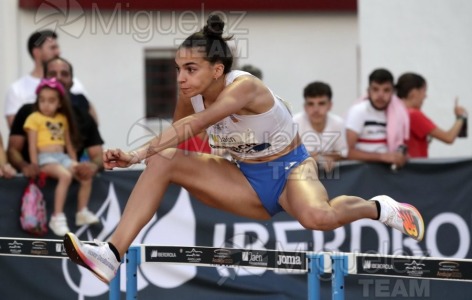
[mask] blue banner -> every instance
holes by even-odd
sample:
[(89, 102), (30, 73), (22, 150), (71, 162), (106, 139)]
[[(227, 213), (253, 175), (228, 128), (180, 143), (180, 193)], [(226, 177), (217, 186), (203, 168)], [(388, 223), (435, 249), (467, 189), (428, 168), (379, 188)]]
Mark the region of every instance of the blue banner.
[[(472, 176), (472, 160), (451, 162), (424, 162), (410, 163), (404, 169), (393, 172), (388, 166), (380, 164), (357, 164), (347, 163), (329, 172), (320, 169), (319, 175), (331, 198), (345, 193), (368, 198), (385, 193), (400, 201), (414, 204), (423, 213), (427, 234), (422, 242), (418, 242), (376, 221), (361, 220), (330, 232), (308, 231), (286, 213), (277, 214), (271, 221), (259, 221), (238, 217), (203, 205), (185, 190), (175, 185), (170, 186), (165, 195), (161, 208), (136, 238), (135, 243), (168, 246), (200, 246), (241, 248), (248, 249), (245, 259), (254, 259), (253, 263), (264, 263), (257, 254), (262, 250), (359, 252), (443, 257), (448, 258), (472, 258), (470, 243), (472, 224), (472, 185), (467, 183)], [(307, 299), (307, 281), (305, 273), (298, 271), (273, 271), (257, 268), (195, 267), (197, 266), (148, 263), (138, 267), (138, 299)], [(1, 299), (108, 299), (108, 286), (99, 281), (88, 271), (73, 264), (66, 259), (58, 259), (0, 256), (0, 271)], [(74, 220), (76, 208), (77, 184), (72, 185), (65, 208), (70, 229), (83, 240), (106, 240), (115, 228), (140, 171), (104, 172), (95, 178), (89, 209), (100, 217), (100, 225), (76, 227)], [(472, 286), (466, 283), (399, 278), (384, 278), (364, 276), (347, 276), (346, 281), (346, 299), (394, 299), (417, 298), (440, 299), (467, 299), (472, 291)], [(0, 180), (0, 237), (32, 238), (21, 230), (19, 222), (21, 196), (27, 184), (26, 178), (18, 177), (11, 180)], [(49, 179), (43, 190), (48, 212), (52, 211), (55, 182)], [(322, 280), (322, 299), (330, 299), (331, 283), (327, 274)], [(21, 239), (12, 245), (2, 243), (1, 248), (22, 249)], [(123, 269), (121, 288), (125, 291), (125, 274)], [(51, 232), (43, 238), (57, 239)], [(64, 251), (59, 247), (50, 251)]]

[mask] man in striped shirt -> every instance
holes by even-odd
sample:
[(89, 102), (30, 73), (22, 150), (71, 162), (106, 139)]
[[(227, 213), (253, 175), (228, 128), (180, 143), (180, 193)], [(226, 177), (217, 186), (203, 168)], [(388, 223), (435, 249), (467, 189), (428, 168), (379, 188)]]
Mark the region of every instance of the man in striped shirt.
[(367, 99), (351, 107), (347, 115), (346, 122), (346, 134), (349, 150), (348, 159), (355, 160), (381, 162), (391, 164), (396, 167), (400, 167), (404, 165), (407, 159), (405, 154), (401, 151), (391, 151), (388, 146), (387, 127), (387, 109), (391, 103), (394, 96), (394, 81), (393, 76), (387, 69), (377, 69), (372, 72), (369, 77), (369, 83)]

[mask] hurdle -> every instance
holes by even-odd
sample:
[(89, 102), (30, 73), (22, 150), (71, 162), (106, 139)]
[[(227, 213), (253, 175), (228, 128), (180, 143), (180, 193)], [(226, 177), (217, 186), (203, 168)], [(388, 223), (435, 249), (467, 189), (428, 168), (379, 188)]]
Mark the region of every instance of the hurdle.
[[(138, 299), (137, 280), (137, 273), (139, 265), (143, 263), (162, 263), (183, 264), (206, 267), (251, 268), (262, 268), (268, 270), (273, 270), (296, 271), (302, 273), (308, 273), (308, 299), (313, 300), (319, 300), (320, 286), (319, 276), (323, 274), (331, 271), (330, 256), (324, 253), (316, 253), (301, 251), (266, 250), (208, 247), (143, 245), (134, 245), (129, 248), (125, 256), (126, 270), (126, 300)], [(120, 279), (115, 277), (110, 284), (110, 289), (112, 287), (118, 290), (113, 292), (114, 295), (118, 295), (115, 299), (110, 296), (110, 300), (119, 300), (119, 283)]]
[[(263, 268), (269, 270), (291, 270), (307, 273), (308, 293), (308, 300), (319, 300), (321, 291), (320, 286), (320, 276), (331, 272), (331, 290), (332, 300), (345, 300), (345, 276), (350, 275), (362, 275), (386, 277), (396, 277), (413, 279), (459, 281), (466, 282), (472, 282), (472, 259), (456, 259), (452, 260), (447, 258), (411, 256), (354, 253), (342, 253), (298, 251), (266, 250), (206, 247), (142, 245), (135, 245), (130, 248), (125, 257), (126, 267), (126, 300), (138, 299), (137, 282), (137, 271), (140, 264), (145, 263), (159, 263), (188, 264), (207, 267), (218, 267), (222, 266), (230, 268)], [(249, 261), (252, 255), (258, 257), (257, 263)], [(114, 281), (120, 281), (116, 277), (110, 285), (120, 287)], [(120, 298), (109, 298), (115, 300)], [(114, 293), (119, 295), (119, 291)]]
[[(344, 278), (349, 275), (362, 275), (416, 279), (472, 282), (472, 259), (453, 259), (445, 258), (355, 253), (345, 253), (269, 250), (206, 247), (143, 245), (133, 245), (128, 250), (124, 260), (126, 264), (126, 300), (138, 299), (137, 278), (138, 267), (143, 263), (158, 263), (187, 264), (206, 267), (251, 268), (263, 268), (269, 270), (275, 270), (296, 271), (300, 273), (307, 273), (307, 291), (309, 300), (320, 300), (320, 276), (324, 274), (330, 274), (332, 300), (344, 300), (345, 293)], [(62, 259), (68, 258), (62, 240), (0, 237), (0, 256), (17, 256)], [(109, 286), (109, 300), (119, 300), (121, 296), (120, 285), (120, 270)]]
[[(170, 263), (191, 264), (197, 266), (215, 267), (222, 266), (235, 268), (239, 267), (260, 268), (271, 270), (294, 270), (304, 273), (308, 273), (308, 279), (311, 284), (308, 290), (310, 299), (319, 299), (315, 296), (319, 291), (319, 281), (317, 277), (330, 269), (329, 256), (322, 254), (314, 254), (302, 252), (224, 248), (206, 247), (134, 245), (130, 247), (125, 256), (126, 268), (126, 299), (137, 299), (137, 269), (141, 263)], [(64, 246), (63, 240), (51, 239), (40, 239), (5, 237), (0, 237), (0, 256), (7, 256), (64, 259), (68, 258)], [(109, 286), (109, 300), (117, 300), (121, 298), (120, 283), (120, 269)], [(252, 257), (258, 257), (257, 261), (252, 261)], [(89, 241), (82, 241), (86, 243), (94, 243)]]

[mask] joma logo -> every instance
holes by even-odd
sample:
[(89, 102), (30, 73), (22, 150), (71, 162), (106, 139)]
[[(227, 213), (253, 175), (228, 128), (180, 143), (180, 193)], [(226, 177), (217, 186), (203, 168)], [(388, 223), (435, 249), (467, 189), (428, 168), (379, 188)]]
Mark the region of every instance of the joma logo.
[(287, 264), (292, 265), (301, 265), (301, 258), (298, 256), (278, 255), (277, 265)]

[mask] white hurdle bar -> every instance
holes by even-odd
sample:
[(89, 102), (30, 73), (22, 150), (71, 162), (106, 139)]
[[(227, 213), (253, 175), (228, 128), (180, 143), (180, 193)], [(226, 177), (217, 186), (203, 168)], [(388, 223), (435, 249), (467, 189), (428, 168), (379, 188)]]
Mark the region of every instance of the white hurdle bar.
[[(138, 268), (141, 263), (159, 263), (188, 264), (197, 266), (212, 267), (218, 267), (222, 266), (232, 268), (262, 268), (268, 270), (289, 270), (304, 273), (308, 273), (308, 300), (316, 300), (320, 299), (320, 283), (319, 276), (325, 273), (331, 273), (331, 265), (330, 256), (326, 253), (315, 253), (303, 251), (262, 250), (246, 249), (205, 247), (142, 245), (136, 245), (130, 247), (125, 256), (126, 268), (126, 300), (138, 299), (137, 280), (137, 272)], [(110, 293), (113, 286), (118, 291), (112, 291), (116, 298), (109, 297), (110, 300), (119, 300), (119, 278), (114, 278), (110, 285)], [(249, 253), (262, 256), (262, 262), (254, 264), (248, 259)]]
[[(308, 273), (308, 300), (320, 300), (320, 275), (327, 273), (332, 273), (332, 300), (344, 300), (344, 277), (348, 275), (361, 275), (433, 280), (441, 280), (467, 282), (472, 282), (472, 259), (453, 259), (445, 258), (353, 253), (334, 253), (324, 252), (318, 253), (301, 251), (297, 252), (277, 250), (263, 250), (205, 247), (136, 245), (130, 247), (125, 257), (126, 267), (126, 300), (137, 299), (137, 270), (140, 264), (149, 262), (183, 264), (212, 267), (224, 266), (234, 268), (244, 267), (255, 268), (262, 268), (270, 270), (291, 270)], [(7, 256), (46, 258), (67, 258), (62, 240), (0, 237), (0, 255)], [(115, 300), (120, 299), (120, 270), (110, 284), (109, 300)], [(251, 263), (248, 258), (249, 253), (257, 255), (263, 259), (256, 264)]]
[[(160, 263), (190, 264), (200, 266), (214, 267), (223, 266), (232, 268), (245, 267), (256, 267), (271, 270), (295, 270), (308, 273), (308, 300), (320, 300), (320, 275), (331, 272), (332, 288), (332, 300), (345, 300), (345, 294), (344, 277), (348, 275), (362, 275), (388, 277), (398, 277), (412, 279), (439, 280), (472, 282), (472, 259), (454, 259), (429, 257), (371, 254), (355, 253), (307, 252), (303, 251), (299, 252), (283, 251), (204, 247), (135, 245), (131, 247), (126, 256), (126, 300), (138, 299), (137, 282), (137, 269), (140, 264), (149, 262)], [(266, 258), (266, 265), (251, 266), (242, 253), (254, 252)], [(109, 298), (115, 300), (120, 298)]]

